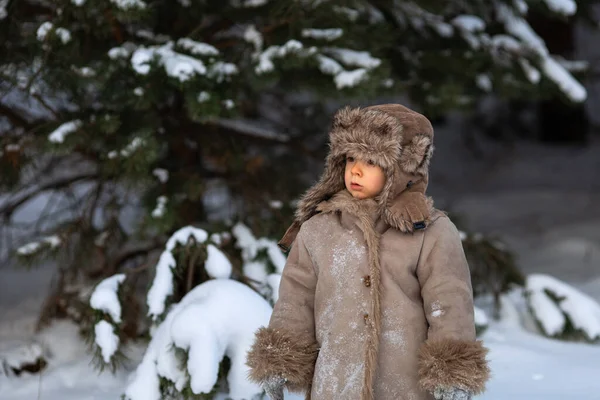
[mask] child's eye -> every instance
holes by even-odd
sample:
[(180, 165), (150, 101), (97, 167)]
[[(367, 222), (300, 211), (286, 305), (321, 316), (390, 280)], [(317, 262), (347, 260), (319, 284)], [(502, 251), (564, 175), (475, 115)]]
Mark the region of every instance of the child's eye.
[(368, 165), (374, 166), (375, 165), (374, 161), (369, 159), (368, 162), (367, 160)]
[(346, 159), (346, 161), (351, 163), (354, 162), (354, 157), (350, 156), (347, 156)]

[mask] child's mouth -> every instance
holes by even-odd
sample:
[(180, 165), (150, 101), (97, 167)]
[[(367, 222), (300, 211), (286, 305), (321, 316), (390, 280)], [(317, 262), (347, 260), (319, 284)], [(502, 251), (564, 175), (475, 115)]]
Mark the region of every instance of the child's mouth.
[(351, 185), (350, 185), (352, 189), (360, 189), (362, 186), (359, 184), (355, 183), (351, 183)]

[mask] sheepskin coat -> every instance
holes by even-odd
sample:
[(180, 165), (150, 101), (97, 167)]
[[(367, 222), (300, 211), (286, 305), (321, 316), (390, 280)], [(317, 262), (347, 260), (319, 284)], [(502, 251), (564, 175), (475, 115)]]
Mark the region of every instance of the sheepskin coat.
[[(344, 109), (336, 114), (330, 136), (331, 145), (322, 179), (307, 192), (300, 202), (295, 221), (282, 240), (283, 247), (293, 243), (281, 280), (279, 296), (268, 327), (261, 328), (248, 355), (251, 379), (261, 383), (272, 377), (283, 377), (290, 391), (301, 391), (314, 400), (344, 399), (381, 400), (430, 400), (435, 387), (458, 387), (476, 393), (482, 392), (489, 374), (485, 348), (475, 338), (472, 291), (469, 271), (457, 229), (444, 213), (433, 208), (431, 199), (424, 196), (428, 181), (427, 169), (432, 152), (433, 129), (425, 117), (400, 105), (384, 105), (361, 109)], [(378, 198), (359, 200), (354, 198), (345, 190), (343, 177), (344, 159), (349, 155), (375, 161), (386, 173), (386, 184)]]

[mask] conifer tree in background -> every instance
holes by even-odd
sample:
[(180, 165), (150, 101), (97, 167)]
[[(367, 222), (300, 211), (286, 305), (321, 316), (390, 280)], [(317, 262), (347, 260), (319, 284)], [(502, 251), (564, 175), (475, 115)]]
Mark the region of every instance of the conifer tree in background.
[(570, 71), (575, 64), (552, 56), (525, 19), (531, 6), (556, 18), (571, 18), (585, 9), (574, 1), (515, 1), (285, 0), (0, 0), (0, 192), (0, 256), (5, 257), (15, 253), (33, 264), (51, 255), (59, 258), (59, 276), (44, 315), (57, 314), (74, 284), (93, 282), (119, 272), (133, 273), (155, 264), (152, 255), (160, 252), (168, 235), (184, 225), (199, 225), (220, 232), (226, 220), (244, 219), (263, 236), (278, 236), (290, 219), (291, 202), (314, 177), (310, 172), (311, 160), (323, 161), (329, 100), (363, 102), (376, 96), (406, 95), (427, 114), (438, 115), (451, 108), (469, 108), (488, 92), (517, 99), (556, 95), (576, 104), (585, 101), (586, 91)]

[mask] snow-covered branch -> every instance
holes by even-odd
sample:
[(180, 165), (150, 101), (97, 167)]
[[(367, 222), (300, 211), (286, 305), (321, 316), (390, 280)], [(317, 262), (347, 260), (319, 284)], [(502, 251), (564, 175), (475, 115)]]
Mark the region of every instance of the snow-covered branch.
[(600, 304), (592, 298), (569, 285), (551, 276), (540, 274), (534, 274), (527, 277), (526, 292), (529, 306), (534, 316), (540, 325), (544, 334), (551, 337), (557, 337), (572, 334), (569, 329), (582, 333), (587, 340), (592, 341), (600, 340)]
[(167, 299), (173, 294), (174, 288), (174, 278), (173, 271), (177, 265), (173, 252), (177, 245), (183, 246), (187, 246), (191, 239), (198, 245), (206, 247), (207, 255), (204, 265), (206, 271), (209, 277), (217, 279), (225, 279), (230, 277), (232, 270), (232, 266), (228, 259), (219, 249), (209, 242), (210, 241), (208, 233), (201, 229), (190, 226), (187, 226), (178, 230), (169, 238), (156, 266), (156, 274), (147, 295), (147, 304), (149, 308), (148, 314), (155, 322), (165, 312)]
[[(227, 378), (229, 390), (228, 397), (234, 400), (250, 399), (262, 392), (261, 388), (247, 379), (246, 354), (252, 344), (255, 331), (260, 327), (268, 324), (272, 310), (269, 304), (261, 296), (245, 285), (229, 279), (209, 280), (194, 288), (180, 302), (172, 307), (165, 319), (156, 329), (144, 357), (125, 390), (125, 399), (130, 400), (161, 400), (161, 380), (181, 391), (188, 386), (193, 394), (209, 393), (214, 389), (217, 382), (220, 362), (225, 355), (231, 360), (231, 366)], [(186, 353), (186, 362), (182, 365), (176, 354), (176, 348)]]

